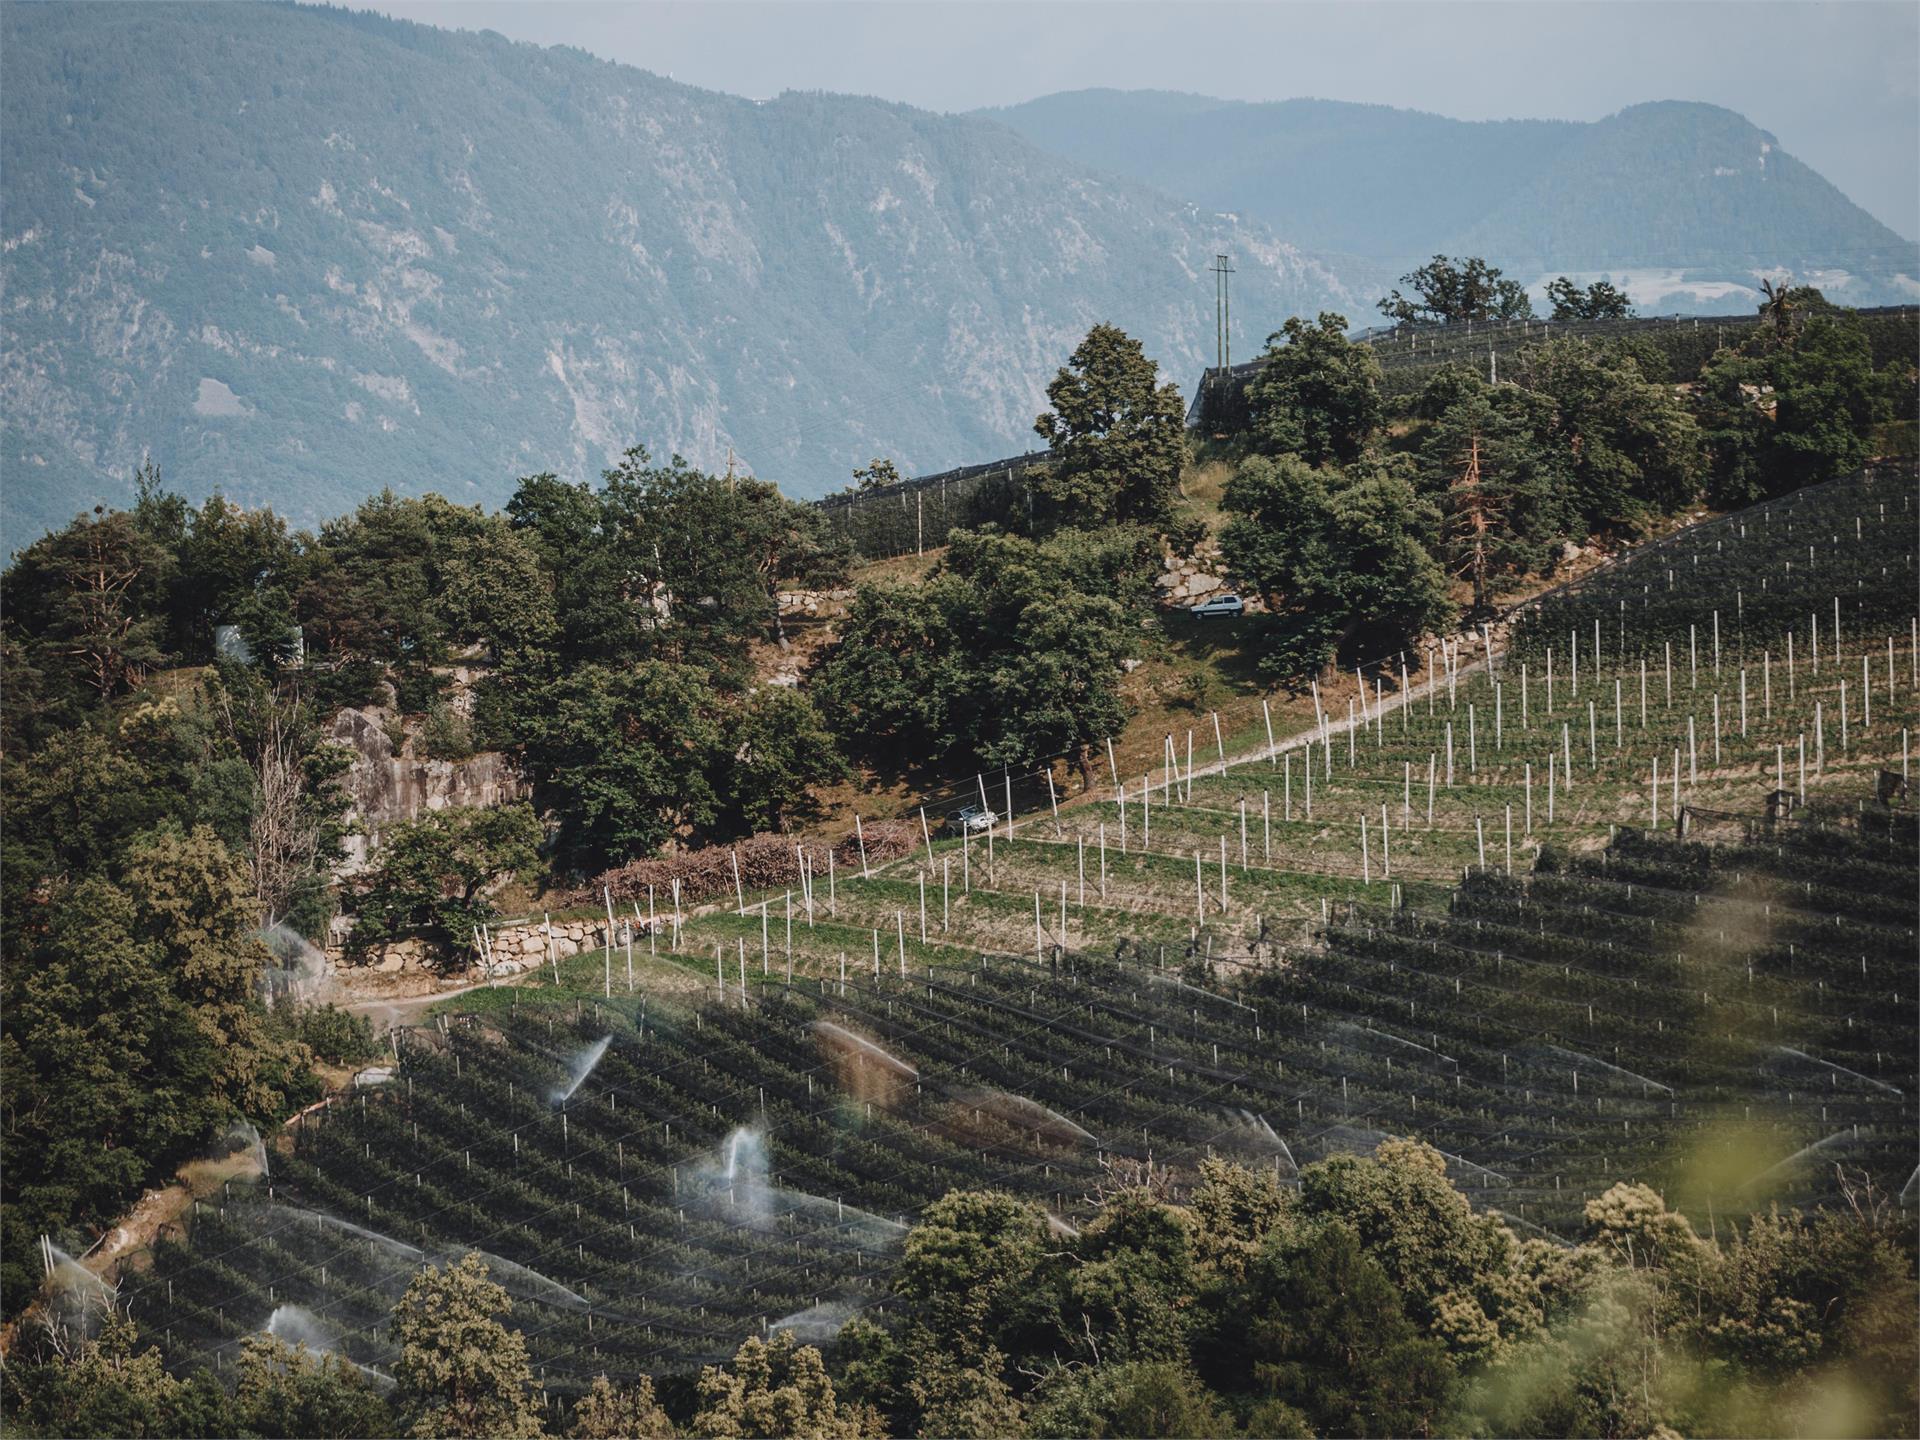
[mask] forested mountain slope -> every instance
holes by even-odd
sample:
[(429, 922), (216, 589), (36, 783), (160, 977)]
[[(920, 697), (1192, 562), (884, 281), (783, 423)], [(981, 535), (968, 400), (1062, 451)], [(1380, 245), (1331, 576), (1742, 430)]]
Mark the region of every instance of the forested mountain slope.
[(36, 6), (3, 11), (4, 335), (0, 340), (7, 549), (101, 499), (124, 501), (143, 450), (189, 495), (215, 488), (311, 523), (385, 486), (499, 503), (524, 472), (595, 473), (635, 441), (718, 469), (732, 446), (745, 466), (801, 495), (825, 491), (874, 454), (923, 470), (1024, 447), (1057, 360), (1097, 320), (1124, 325), (1177, 377), (1212, 358), (1211, 255), (1231, 249), (1250, 333), (1293, 311), (1364, 307), (1333, 273), (1262, 231), (1202, 214), (1133, 183), (1095, 179), (994, 125), (858, 98), (793, 93), (763, 103), (703, 91), (574, 52), (311, 7)]
[(1258, 105), (1167, 93), (1090, 90), (1050, 96), (984, 113), (1070, 160), (1162, 186), (1176, 195), (1275, 226), (1300, 245), (1405, 266), (1439, 252), (1481, 254), (1530, 285), (1564, 272), (1626, 276), (1642, 305), (1662, 309), (1734, 309), (1760, 273), (1783, 268), (1848, 304), (1899, 303), (1920, 294), (1917, 248), (1868, 214), (1746, 118), (1720, 107), (1675, 101), (1636, 105), (1592, 124), (1537, 120), (1470, 122), (1390, 107), (1304, 99)]

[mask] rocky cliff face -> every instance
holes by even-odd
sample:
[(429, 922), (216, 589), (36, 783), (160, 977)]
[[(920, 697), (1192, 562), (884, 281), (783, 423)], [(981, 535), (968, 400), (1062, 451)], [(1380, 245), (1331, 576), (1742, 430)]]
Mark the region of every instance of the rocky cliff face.
[(344, 875), (364, 869), (387, 828), (437, 810), (461, 807), (493, 807), (526, 797), (530, 790), (504, 755), (488, 751), (458, 762), (413, 757), (408, 749), (396, 758), (382, 715), (372, 710), (342, 710), (334, 719), (329, 738), (352, 749), (355, 757), (342, 782), (349, 801), (348, 819), (357, 831), (346, 839), (346, 856), (338, 872)]

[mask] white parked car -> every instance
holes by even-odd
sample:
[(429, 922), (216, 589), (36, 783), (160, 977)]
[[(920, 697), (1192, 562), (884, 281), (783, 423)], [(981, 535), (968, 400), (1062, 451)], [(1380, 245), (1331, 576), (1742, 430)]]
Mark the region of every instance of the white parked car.
[(1188, 613), (1197, 618), (1226, 617), (1236, 617), (1244, 614), (1245, 606), (1243, 600), (1236, 594), (1226, 594), (1191, 607)]
[(996, 813), (978, 806), (969, 804), (952, 813), (949, 817), (950, 823), (961, 830), (976, 833), (990, 831), (997, 822)]

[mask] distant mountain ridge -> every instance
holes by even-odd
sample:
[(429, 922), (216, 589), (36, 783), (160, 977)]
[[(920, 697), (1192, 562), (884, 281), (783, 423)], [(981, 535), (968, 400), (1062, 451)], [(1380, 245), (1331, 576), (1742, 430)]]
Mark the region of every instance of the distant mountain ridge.
[(125, 500), (134, 466), (149, 448), (178, 487), (274, 505), (304, 524), (344, 510), (382, 485), (498, 504), (525, 472), (591, 476), (634, 442), (718, 469), (728, 458), (802, 496), (836, 488), (873, 455), (922, 471), (1029, 448), (1046, 381), (1096, 320), (1122, 324), (1185, 386), (1213, 356), (1211, 256), (1233, 250), (1247, 345), (1288, 312), (1366, 305), (1340, 274), (1262, 230), (1180, 204), (1138, 183), (1094, 178), (995, 125), (868, 99), (796, 93), (763, 103), (707, 92), (583, 54), (303, 5), (0, 6), (0, 160), (7, 182), (0, 236), (0, 501), (7, 549), (98, 501)]
[(1533, 120), (1469, 122), (1384, 106), (1304, 99), (1258, 104), (1156, 92), (1089, 90), (1051, 95), (1017, 106), (977, 112), (1078, 163), (1159, 186), (1180, 197), (1273, 226), (1307, 250), (1360, 257), (1396, 271), (1436, 253), (1483, 254), (1531, 286), (1560, 273), (1628, 277), (1639, 301), (1658, 309), (1728, 308), (1747, 299), (1759, 275), (1787, 270), (1850, 304), (1909, 303), (1920, 296), (1920, 247), (1883, 225), (1743, 117), (1717, 106), (1675, 101), (1636, 105), (1594, 123)]

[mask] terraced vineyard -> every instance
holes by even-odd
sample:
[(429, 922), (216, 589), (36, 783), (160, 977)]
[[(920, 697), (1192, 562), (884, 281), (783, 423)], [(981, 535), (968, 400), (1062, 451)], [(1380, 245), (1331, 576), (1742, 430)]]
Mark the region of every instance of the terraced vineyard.
[(596, 1374), (682, 1371), (770, 1325), (822, 1336), (854, 1310), (884, 1304), (902, 1225), (949, 1187), (991, 1185), (1027, 1194), (1072, 1225), (1109, 1165), (1149, 1159), (1181, 1180), (1210, 1151), (1289, 1173), (1318, 1156), (1413, 1133), (1446, 1153), (1455, 1180), (1526, 1233), (1571, 1234), (1584, 1201), (1619, 1178), (1648, 1179), (1705, 1222), (1835, 1193), (1837, 1164), (1911, 1200), (1916, 1121), (1915, 812), (1901, 797), (1916, 689), (1913, 471), (1883, 469), (1689, 532), (1519, 616), (1493, 665), (1453, 661), (1397, 704), (1398, 673), (1375, 672), (1366, 706), (1271, 747), (1219, 744), (1214, 765), (1165, 762), (1147, 777), (1040, 808), (864, 874), (843, 869), (801, 891), (747, 896), (636, 942), (644, 984), (629, 984), (622, 954), (577, 956), (527, 983), (463, 996), (429, 1029), (398, 1038), (395, 1078), (303, 1122), (261, 1183), (238, 1186), (128, 1286), (136, 1314), (179, 1360), (232, 1348), (279, 1315), (380, 1368), (385, 1311), (420, 1261), (479, 1248), (495, 1256), (548, 1387), (571, 1393)]

